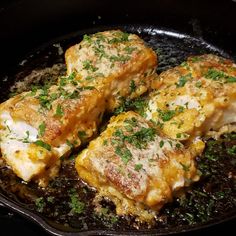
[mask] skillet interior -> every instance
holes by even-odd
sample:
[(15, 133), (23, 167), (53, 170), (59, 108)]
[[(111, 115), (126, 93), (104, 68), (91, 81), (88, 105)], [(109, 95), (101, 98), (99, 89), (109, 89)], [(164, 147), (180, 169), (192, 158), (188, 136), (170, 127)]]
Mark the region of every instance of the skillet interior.
[[(199, 39), (175, 32), (150, 26), (141, 26), (128, 25), (124, 26), (116, 26), (102, 27), (76, 32), (48, 43), (33, 51), (20, 62), (11, 72), (7, 71), (0, 86), (2, 92), (0, 98), (3, 102), (8, 95), (10, 88), (16, 80), (20, 80), (26, 76), (34, 69), (40, 69), (51, 66), (56, 63), (64, 63), (64, 54), (61, 53), (58, 43), (65, 51), (65, 49), (81, 40), (83, 34), (89, 34), (107, 29), (120, 28), (126, 31), (139, 34), (159, 55), (159, 62), (158, 73), (169, 68), (179, 64), (189, 56), (192, 55), (207, 53), (212, 53), (229, 58), (233, 56)], [(141, 231), (136, 231), (132, 226), (125, 227), (126, 223), (126, 219), (121, 219), (119, 223), (114, 226), (115, 231), (113, 231), (99, 221), (93, 224), (89, 215), (91, 212), (87, 212), (89, 217), (85, 218), (85, 222), (92, 231), (87, 230), (81, 226), (81, 217), (78, 222), (73, 220), (70, 223), (74, 228), (64, 226), (62, 219), (57, 224), (53, 218), (50, 219), (38, 214), (33, 213), (35, 208), (27, 206), (26, 202), (20, 201), (16, 194), (11, 194), (11, 192), (1, 189), (1, 201), (10, 208), (28, 217), (37, 222), (46, 230), (56, 235), (77, 235), (81, 231), (81, 235), (102, 234), (123, 234), (127, 235), (136, 234), (149, 234), (161, 235), (192, 230), (218, 223), (236, 216), (235, 206), (227, 212), (216, 215), (208, 220), (204, 223), (200, 222), (191, 225), (188, 220), (183, 227), (175, 224), (169, 224), (157, 225), (155, 229), (147, 230), (144, 226)], [(69, 185), (69, 188), (73, 187), (74, 176), (68, 176), (65, 170), (65, 178), (71, 177), (73, 179)], [(163, 211), (168, 215), (168, 206)], [(84, 197), (92, 197), (93, 191), (89, 195)], [(5, 190), (10, 188), (5, 186)], [(82, 185), (79, 182), (75, 184)], [(35, 189), (35, 186), (29, 186), (31, 187)]]

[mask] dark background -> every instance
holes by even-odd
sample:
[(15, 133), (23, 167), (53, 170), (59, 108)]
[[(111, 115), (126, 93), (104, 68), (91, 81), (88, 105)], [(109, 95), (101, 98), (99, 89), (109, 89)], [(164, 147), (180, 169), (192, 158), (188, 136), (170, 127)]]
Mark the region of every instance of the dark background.
[(97, 25), (124, 24), (152, 24), (169, 28), (188, 33), (194, 36), (202, 37), (209, 42), (225, 49), (229, 52), (236, 54), (236, 49), (235, 45), (236, 39), (236, 0), (150, 0), (59, 0), (0, 0), (0, 45), (1, 57), (3, 65), (8, 65), (18, 60), (19, 55), (23, 55), (31, 49), (53, 38), (81, 29), (91, 27)]
[[(6, 71), (13, 66), (30, 51), (34, 48), (50, 40), (78, 30), (101, 25), (126, 24), (150, 24), (175, 30), (201, 38), (223, 49), (236, 59), (236, 0), (223, 0), (219, 1), (205, 0), (139, 0), (134, 1), (124, 0), (115, 1), (107, 0), (12, 0), (0, 0), (0, 51), (1, 55), (0, 60), (0, 72)], [(20, 216), (12, 213), (0, 205), (0, 235), (13, 235), (17, 234), (32, 235), (36, 236), (46, 234), (38, 226), (24, 219)], [(233, 234), (236, 220), (225, 223), (190, 235), (206, 235), (220, 233), (224, 233), (229, 235)]]

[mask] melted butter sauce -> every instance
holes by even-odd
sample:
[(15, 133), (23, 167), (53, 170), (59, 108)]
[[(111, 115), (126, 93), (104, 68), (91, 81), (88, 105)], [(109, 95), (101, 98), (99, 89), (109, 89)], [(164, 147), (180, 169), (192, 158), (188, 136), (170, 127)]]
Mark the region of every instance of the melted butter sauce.
[[(27, 184), (21, 181), (10, 169), (6, 167), (1, 159), (0, 178), (0, 184), (1, 188), (6, 194), (10, 195), (22, 203), (28, 208), (45, 216), (49, 219), (65, 227), (71, 227), (81, 230), (101, 228), (109, 228), (122, 230), (125, 229), (144, 229), (150, 226), (136, 222), (132, 217), (117, 217), (115, 214), (115, 207), (112, 203), (105, 199), (100, 202), (99, 205), (94, 205), (93, 201), (96, 191), (90, 188), (78, 178), (77, 174), (74, 167), (74, 159), (63, 160), (60, 176), (50, 182), (49, 186), (45, 189), (39, 188), (34, 183)], [(213, 220), (218, 217), (235, 212), (236, 202), (236, 134), (228, 134), (217, 140), (208, 140), (206, 149), (202, 156), (197, 158), (198, 169), (202, 174), (201, 180), (188, 189), (171, 203), (166, 205), (157, 216), (155, 223), (151, 228), (163, 229), (166, 227), (176, 227), (180, 225), (196, 225)], [(78, 209), (78, 204), (83, 204), (83, 210)]]

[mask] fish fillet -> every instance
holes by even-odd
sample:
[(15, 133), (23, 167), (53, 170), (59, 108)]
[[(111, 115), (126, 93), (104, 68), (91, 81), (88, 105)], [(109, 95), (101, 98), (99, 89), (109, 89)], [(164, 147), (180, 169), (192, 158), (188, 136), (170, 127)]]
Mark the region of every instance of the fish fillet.
[(111, 111), (119, 105), (122, 98), (134, 98), (139, 96), (149, 89), (153, 79), (156, 75), (157, 57), (154, 51), (146, 45), (144, 41), (134, 34), (130, 34), (117, 30), (100, 32), (90, 36), (86, 35), (81, 43), (73, 46), (67, 50), (65, 55), (68, 75), (75, 71), (77, 74), (77, 78), (82, 82), (91, 86), (95, 86), (98, 90), (105, 94), (105, 98), (107, 102), (107, 109)]
[(174, 194), (180, 189), (199, 179), (195, 165), (194, 159), (195, 155), (190, 149), (186, 149), (180, 142), (169, 138), (159, 133), (144, 119), (139, 115), (131, 111), (126, 113), (122, 113), (116, 117), (112, 117), (106, 130), (97, 138), (90, 142), (89, 146), (77, 157), (75, 166), (80, 177), (91, 186), (95, 187), (98, 191), (99, 196), (107, 197), (115, 203), (117, 214), (122, 215), (130, 214), (135, 216), (144, 221), (150, 221), (154, 215), (152, 210), (158, 210), (166, 203), (171, 201)]
[(222, 127), (236, 122), (236, 66), (232, 61), (213, 55), (209, 54), (196, 57), (191, 57), (179, 66), (161, 73), (157, 79), (161, 85), (160, 87), (150, 94), (149, 99), (148, 106), (145, 113), (145, 117), (160, 127), (165, 134), (170, 137), (178, 140), (191, 142), (195, 139), (206, 135), (211, 131), (217, 131)]

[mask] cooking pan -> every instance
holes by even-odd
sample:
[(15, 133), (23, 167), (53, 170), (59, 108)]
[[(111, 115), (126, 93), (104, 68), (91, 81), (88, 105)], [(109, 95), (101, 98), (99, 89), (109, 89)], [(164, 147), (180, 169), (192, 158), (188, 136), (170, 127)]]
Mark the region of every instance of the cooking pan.
[[(10, 88), (16, 80), (20, 80), (32, 70), (36, 68), (42, 68), (50, 66), (56, 62), (64, 64), (63, 54), (59, 53), (57, 45), (61, 46), (63, 50), (81, 40), (83, 34), (88, 34), (108, 29), (120, 29), (139, 34), (159, 55), (159, 62), (158, 73), (180, 63), (190, 55), (206, 53), (212, 53), (236, 60), (236, 30), (235, 21), (236, 5), (235, 1), (172, 1), (168, 0), (158, 1), (112, 1), (79, 0), (63, 1), (29, 0), (19, 1), (4, 1), (0, 2), (1, 67), (0, 73), (1, 77), (0, 85), (2, 102), (7, 97)], [(0, 190), (1, 214), (0, 223), (8, 222), (4, 228), (8, 234), (15, 232), (32, 232), (42, 234), (42, 227), (46, 232), (56, 235), (115, 235), (119, 234), (126, 235), (164, 235), (178, 233), (192, 234), (194, 230), (198, 230), (196, 234), (200, 232), (218, 232), (220, 229), (230, 233), (235, 222), (236, 211), (225, 212), (212, 220), (203, 224), (168, 227), (162, 229), (130, 230), (111, 230), (96, 228), (84, 230), (69, 230), (56, 224), (45, 217), (32, 211), (8, 193)], [(39, 225), (38, 227), (28, 222), (28, 219)], [(24, 219), (17, 215), (11, 211), (22, 214)], [(15, 229), (16, 226), (21, 226), (21, 229)]]

